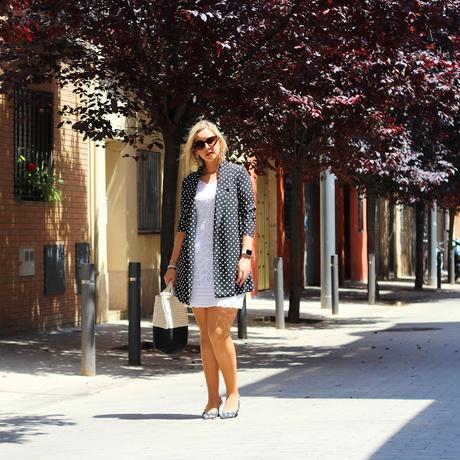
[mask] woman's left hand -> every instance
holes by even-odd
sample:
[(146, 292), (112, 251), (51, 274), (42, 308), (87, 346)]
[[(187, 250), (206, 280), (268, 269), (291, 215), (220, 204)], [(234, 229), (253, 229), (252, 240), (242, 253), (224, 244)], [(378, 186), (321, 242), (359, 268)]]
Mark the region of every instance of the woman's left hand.
[(241, 287), (243, 283), (247, 280), (251, 271), (251, 259), (246, 257), (241, 257), (237, 266), (237, 278), (236, 283)]

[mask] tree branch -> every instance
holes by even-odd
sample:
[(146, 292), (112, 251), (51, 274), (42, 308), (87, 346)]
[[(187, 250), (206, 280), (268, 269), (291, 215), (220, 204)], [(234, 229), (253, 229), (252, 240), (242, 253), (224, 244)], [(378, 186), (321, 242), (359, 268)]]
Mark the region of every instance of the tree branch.
[(237, 67), (230, 77), (234, 76), (241, 68), (251, 60), (262, 47), (266, 45), (280, 32), (286, 27), (294, 13), (295, 13), (298, 7), (300, 0), (295, 0), (294, 5), (288, 13), (280, 22), (278, 26), (273, 30), (265, 35), (261, 41), (249, 52), (245, 56), (237, 65)]

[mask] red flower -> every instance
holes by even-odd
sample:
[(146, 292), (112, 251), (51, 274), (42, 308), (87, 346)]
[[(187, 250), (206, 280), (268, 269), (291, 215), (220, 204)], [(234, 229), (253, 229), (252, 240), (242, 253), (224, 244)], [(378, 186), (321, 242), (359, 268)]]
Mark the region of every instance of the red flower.
[(28, 162), (26, 166), (26, 170), (29, 172), (35, 172), (37, 169), (37, 164), (34, 162)]

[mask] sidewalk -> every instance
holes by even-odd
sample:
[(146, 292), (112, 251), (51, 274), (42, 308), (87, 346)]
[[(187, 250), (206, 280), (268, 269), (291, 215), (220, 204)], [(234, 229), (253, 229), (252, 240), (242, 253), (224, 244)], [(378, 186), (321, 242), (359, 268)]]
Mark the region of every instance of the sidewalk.
[(206, 396), (199, 354), (197, 327), (191, 324), (189, 345), (183, 354), (167, 357), (147, 348), (151, 339), (151, 322), (142, 322), (142, 338), (145, 344), (141, 368), (127, 366), (127, 321), (97, 325), (97, 377), (80, 377), (80, 330), (74, 327), (48, 333), (0, 339), (0, 458), (11, 459), (209, 459), (426, 459), (459, 459), (460, 452), (460, 286), (444, 285), (440, 292), (428, 289), (420, 293), (414, 291), (409, 283), (382, 283), (381, 302), (373, 307), (366, 304), (365, 292), (354, 289), (342, 290), (338, 317), (319, 307), (318, 290), (309, 290), (301, 306), (302, 323), (277, 330), (268, 318), (274, 315), (274, 303), (269, 294), (248, 301), (248, 340), (235, 339), (238, 353), (242, 413), (237, 419), (204, 421), (200, 417)]

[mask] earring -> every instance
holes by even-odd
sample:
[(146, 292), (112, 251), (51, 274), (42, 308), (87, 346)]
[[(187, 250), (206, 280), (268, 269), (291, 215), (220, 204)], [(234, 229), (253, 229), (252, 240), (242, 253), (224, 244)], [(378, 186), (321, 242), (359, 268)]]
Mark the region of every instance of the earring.
[(194, 164), (192, 164), (191, 168), (192, 172), (196, 172), (198, 169), (198, 161), (195, 155), (193, 156), (194, 160)]

